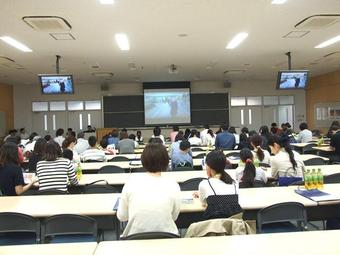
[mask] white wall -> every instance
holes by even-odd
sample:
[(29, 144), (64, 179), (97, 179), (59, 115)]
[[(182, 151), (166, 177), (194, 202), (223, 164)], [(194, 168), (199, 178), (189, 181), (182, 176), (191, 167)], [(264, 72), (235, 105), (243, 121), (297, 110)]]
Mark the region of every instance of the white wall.
[[(103, 95), (143, 95), (142, 83), (125, 83), (121, 84), (111, 84), (108, 92), (100, 92), (100, 85), (96, 84), (86, 85), (77, 85), (75, 88), (75, 94), (71, 95), (57, 95), (51, 96), (41, 95), (40, 88), (38, 85), (14, 85), (14, 125), (16, 128), (25, 127), (30, 133), (32, 130), (32, 119), (31, 102), (33, 101), (84, 100), (101, 100)], [(223, 81), (193, 81), (191, 87), (191, 93), (206, 93), (213, 92), (218, 93), (225, 92), (229, 92), (231, 96), (254, 96), (258, 95), (262, 96), (267, 95), (295, 95), (295, 126), (306, 119), (305, 98), (305, 91), (297, 91), (293, 90), (289, 91), (279, 91), (275, 89), (275, 85), (276, 81), (251, 81), (233, 82), (230, 89), (224, 88)], [(100, 127), (102, 125), (98, 124), (94, 126)]]

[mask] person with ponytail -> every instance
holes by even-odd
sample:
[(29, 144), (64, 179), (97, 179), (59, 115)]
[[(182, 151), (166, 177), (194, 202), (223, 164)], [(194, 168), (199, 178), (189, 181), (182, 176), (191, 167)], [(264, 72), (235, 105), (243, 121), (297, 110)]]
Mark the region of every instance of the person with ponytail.
[(242, 188), (247, 188), (254, 187), (254, 182), (255, 180), (263, 182), (265, 184), (267, 181), (267, 179), (265, 171), (261, 168), (256, 168), (254, 164), (254, 156), (251, 150), (245, 148), (240, 151), (240, 159), (244, 164), (244, 166), (239, 166), (236, 170), (236, 178), (239, 183), (239, 187)]
[(261, 148), (261, 146), (263, 143), (263, 139), (261, 135), (254, 135), (250, 137), (250, 143), (253, 148), (253, 152), (255, 157), (260, 163), (264, 163), (270, 165), (270, 155), (268, 151)]
[(215, 190), (216, 195), (220, 195), (237, 194), (238, 192), (235, 181), (225, 172), (225, 167), (227, 163), (226, 157), (222, 151), (216, 150), (209, 153), (206, 157), (206, 169), (208, 180), (204, 180), (200, 182), (199, 186), (199, 190), (198, 194), (194, 192), (194, 197), (198, 195), (200, 200), (202, 204), (206, 206), (206, 200), (208, 196), (214, 195)]
[(301, 159), (299, 154), (291, 149), (289, 142), (289, 137), (285, 135), (280, 136), (272, 135), (268, 140), (268, 144), (272, 152), (275, 156), (271, 158), (272, 178), (285, 177), (303, 177), (303, 171), (305, 168), (303, 161)]

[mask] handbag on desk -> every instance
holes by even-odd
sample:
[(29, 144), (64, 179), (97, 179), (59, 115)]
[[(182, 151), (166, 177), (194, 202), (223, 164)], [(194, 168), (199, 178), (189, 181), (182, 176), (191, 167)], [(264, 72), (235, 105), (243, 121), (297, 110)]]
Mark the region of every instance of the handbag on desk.
[(206, 200), (207, 204), (207, 207), (203, 215), (203, 217), (206, 219), (229, 218), (231, 216), (239, 213), (242, 212), (242, 208), (240, 206), (238, 202), (238, 195), (236, 191), (236, 187), (234, 182), (234, 184), (235, 194), (221, 195), (217, 195), (210, 182), (208, 178), (208, 182), (210, 186), (214, 193), (214, 195), (212, 195), (208, 196)]

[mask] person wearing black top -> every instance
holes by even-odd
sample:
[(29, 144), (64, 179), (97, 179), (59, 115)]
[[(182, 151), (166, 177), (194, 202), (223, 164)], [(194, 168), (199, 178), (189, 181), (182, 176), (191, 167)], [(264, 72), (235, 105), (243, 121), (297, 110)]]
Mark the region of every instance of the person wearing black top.
[(35, 177), (29, 184), (25, 185), (22, 170), (19, 165), (19, 161), (17, 145), (9, 142), (3, 145), (0, 150), (0, 189), (2, 194), (8, 196), (14, 196), (19, 195), (23, 193), (29, 189), (37, 180)]
[(36, 166), (38, 162), (42, 160), (45, 153), (45, 150), (47, 141), (44, 138), (40, 138), (36, 141), (32, 155), (30, 156), (28, 166), (29, 172), (36, 172)]
[(334, 150), (334, 154), (330, 155), (330, 158), (331, 162), (337, 161), (335, 162), (340, 162), (340, 126), (332, 126), (331, 131), (332, 129), (333, 134), (331, 138), (330, 145), (330, 147)]

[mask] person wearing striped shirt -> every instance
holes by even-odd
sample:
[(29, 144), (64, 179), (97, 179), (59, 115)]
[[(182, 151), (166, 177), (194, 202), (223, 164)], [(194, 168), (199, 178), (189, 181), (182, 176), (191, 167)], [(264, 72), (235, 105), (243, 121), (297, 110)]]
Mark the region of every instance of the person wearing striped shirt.
[(106, 161), (105, 151), (104, 153), (104, 151), (97, 148), (97, 140), (95, 136), (90, 136), (88, 140), (88, 142), (90, 146), (90, 148), (86, 150), (82, 153), (80, 157), (83, 162), (90, 161)]
[(48, 190), (58, 190), (66, 192), (68, 183), (69, 182), (73, 185), (78, 185), (78, 181), (75, 174), (74, 167), (70, 160), (60, 157), (59, 153), (61, 150), (58, 144), (52, 141), (52, 142), (47, 143), (45, 155), (44, 160), (37, 163), (37, 171), (36, 171), (39, 183), (39, 191)]

